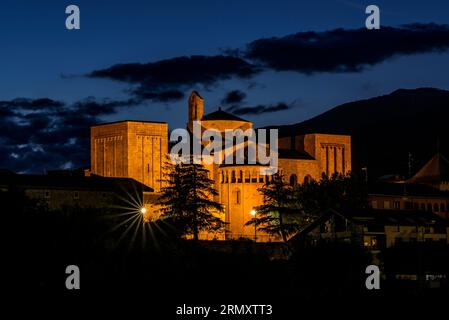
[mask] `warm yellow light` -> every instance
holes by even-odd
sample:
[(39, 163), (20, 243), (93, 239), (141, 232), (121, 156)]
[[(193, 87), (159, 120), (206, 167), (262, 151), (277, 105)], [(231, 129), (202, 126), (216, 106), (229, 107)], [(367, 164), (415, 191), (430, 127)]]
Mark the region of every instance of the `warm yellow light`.
[(254, 209), (253, 208), (250, 212), (251, 215), (254, 216), (256, 215), (257, 211)]
[(142, 214), (146, 214), (147, 213), (147, 209), (144, 207), (143, 206), (140, 210), (140, 211)]

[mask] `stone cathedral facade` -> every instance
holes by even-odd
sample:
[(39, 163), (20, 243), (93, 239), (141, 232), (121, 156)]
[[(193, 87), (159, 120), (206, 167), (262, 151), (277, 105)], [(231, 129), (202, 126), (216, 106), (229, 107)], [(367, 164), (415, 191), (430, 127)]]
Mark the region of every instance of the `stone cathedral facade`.
[[(118, 122), (102, 124), (91, 127), (91, 173), (109, 177), (130, 177), (154, 189), (154, 194), (146, 198), (146, 207), (155, 210), (154, 200), (162, 188), (163, 169), (169, 153), (169, 135), (167, 123), (144, 121), (122, 121)], [(320, 179), (322, 174), (347, 173), (351, 171), (351, 136), (314, 133), (312, 134), (297, 134), (292, 136), (278, 137), (278, 170), (293, 185), (309, 179)], [(204, 238), (232, 239), (244, 237), (254, 239), (254, 226), (245, 226), (246, 222), (252, 218), (251, 211), (262, 203), (263, 199), (258, 189), (271, 177), (261, 174), (260, 164), (218, 164), (205, 164), (215, 184), (218, 195), (215, 200), (223, 204), (225, 211), (221, 218), (228, 223), (226, 232), (219, 235), (203, 234)], [(227, 129), (240, 129), (244, 131), (253, 127), (253, 123), (220, 109), (204, 115), (204, 99), (194, 90), (188, 100), (188, 119), (187, 128), (191, 133), (194, 121), (199, 121), (202, 131), (211, 129), (223, 132)], [(262, 234), (257, 234), (258, 241), (276, 240)], [(238, 144), (232, 148), (239, 148)]]

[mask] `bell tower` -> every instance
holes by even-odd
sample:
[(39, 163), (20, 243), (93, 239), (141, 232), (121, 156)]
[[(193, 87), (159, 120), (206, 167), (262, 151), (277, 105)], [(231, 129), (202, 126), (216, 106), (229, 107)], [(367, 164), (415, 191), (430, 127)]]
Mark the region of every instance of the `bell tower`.
[(193, 121), (197, 121), (201, 120), (203, 116), (204, 106), (204, 101), (197, 91), (192, 91), (192, 92), (188, 100), (188, 113), (189, 111), (188, 120), (188, 129), (191, 131), (193, 127)]

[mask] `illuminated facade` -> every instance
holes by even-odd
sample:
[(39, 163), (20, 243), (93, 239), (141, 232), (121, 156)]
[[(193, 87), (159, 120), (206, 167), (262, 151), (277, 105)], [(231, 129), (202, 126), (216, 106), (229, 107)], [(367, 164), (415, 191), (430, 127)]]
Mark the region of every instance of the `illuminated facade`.
[[(128, 177), (133, 178), (154, 189), (157, 194), (161, 188), (161, 178), (164, 159), (166, 159), (169, 151), (167, 123), (132, 121), (119, 122), (99, 125), (91, 127), (91, 170), (93, 174), (112, 177)], [(302, 182), (307, 179), (320, 179), (322, 172), (331, 175), (335, 173), (348, 173), (351, 169), (351, 145), (350, 136), (313, 133), (278, 138), (278, 169), (292, 185)], [(246, 222), (252, 218), (251, 211), (264, 201), (258, 190), (271, 177), (261, 174), (263, 165), (257, 164), (225, 164), (224, 162), (215, 164), (204, 164), (210, 173), (210, 177), (214, 180), (218, 195), (215, 200), (223, 204), (225, 212), (222, 218), (229, 223), (225, 234), (216, 235), (203, 234), (203, 238), (254, 238), (254, 226), (245, 226)], [(187, 127), (191, 133), (195, 121), (199, 121), (202, 132), (210, 128), (220, 132), (239, 129), (243, 131), (253, 128), (253, 123), (219, 109), (204, 116), (204, 99), (194, 90), (188, 100), (188, 120)], [(277, 240), (259, 233), (257, 237), (259, 241)], [(244, 142), (242, 145), (233, 145), (234, 151), (241, 147), (246, 147)]]

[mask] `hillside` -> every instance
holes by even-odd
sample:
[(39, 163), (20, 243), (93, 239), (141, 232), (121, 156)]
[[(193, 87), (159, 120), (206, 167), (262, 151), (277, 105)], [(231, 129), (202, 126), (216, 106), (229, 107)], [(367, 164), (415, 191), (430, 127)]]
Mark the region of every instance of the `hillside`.
[(352, 135), (353, 157), (353, 165), (355, 172), (362, 167), (367, 166), (371, 177), (392, 173), (408, 174), (408, 153), (411, 152), (413, 160), (412, 165), (412, 172), (414, 172), (435, 154), (439, 140), (439, 149), (442, 154), (449, 156), (449, 91), (431, 88), (420, 88), (418, 89), (399, 89), (387, 95), (343, 104), (304, 122), (285, 126), (279, 126), (281, 136), (290, 135), (296, 132), (305, 133), (313, 132), (347, 134)]

